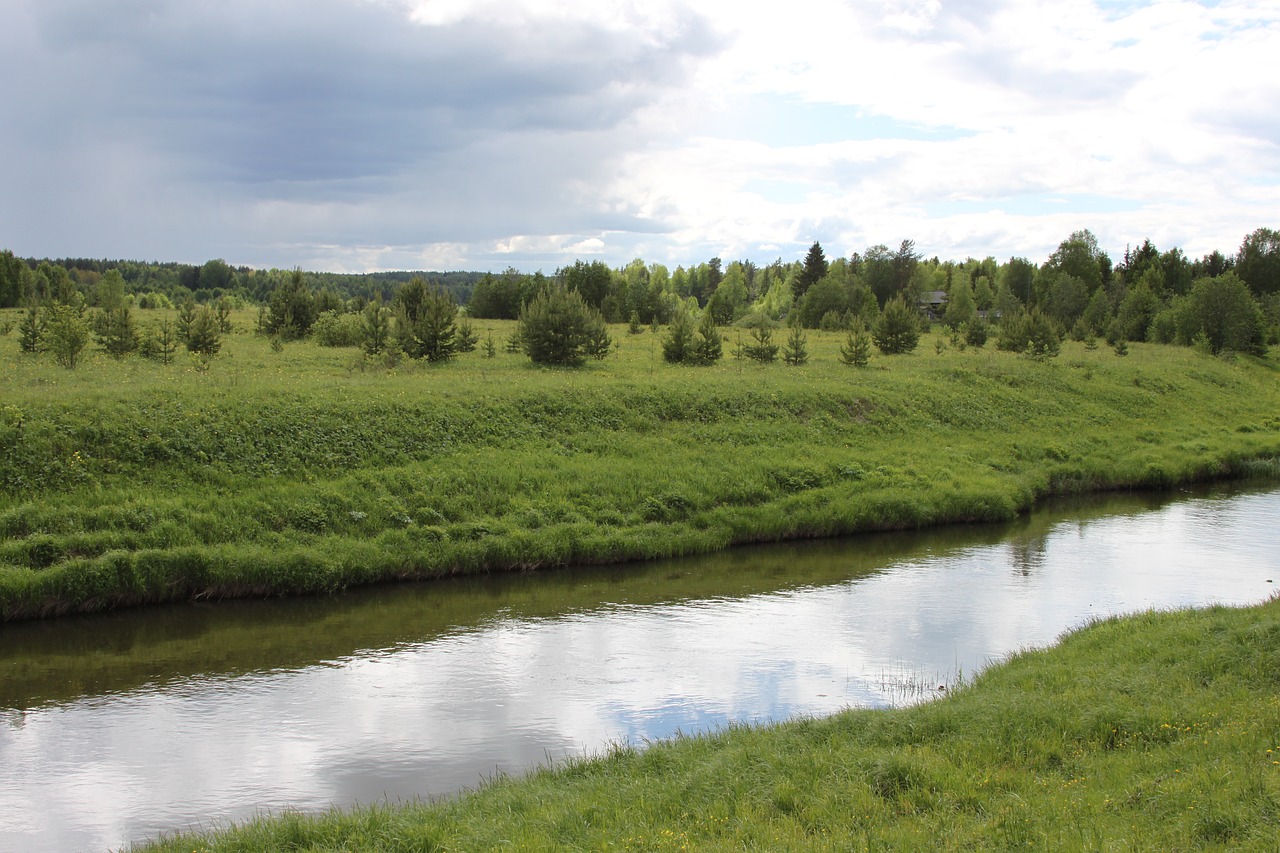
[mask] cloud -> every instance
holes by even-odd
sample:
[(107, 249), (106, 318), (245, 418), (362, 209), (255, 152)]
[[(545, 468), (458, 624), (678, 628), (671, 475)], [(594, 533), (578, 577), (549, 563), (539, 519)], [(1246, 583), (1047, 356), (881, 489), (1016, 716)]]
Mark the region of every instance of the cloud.
[[(704, 22), (689, 14), (673, 15), (638, 35), (614, 22), (541, 15), (539, 8), (503, 21), (450, 13), (430, 24), (414, 22), (423, 15), (399, 5), (331, 0), (260, 3), (186, 4), (150, 2), (20, 4), (13, 17), (22, 23), (24, 86), (8, 106), (31, 118), (0, 141), (12, 153), (39, 151), (28, 184), (37, 220), (24, 227), (6, 208), (6, 230), (42, 242), (58, 210), (73, 202), (84, 211), (75, 221), (85, 231), (119, 199), (149, 197), (158, 218), (177, 216), (192, 233), (183, 249), (213, 254), (236, 239), (278, 245), (467, 242), (518, 231), (532, 218), (560, 232), (579, 229), (599, 212), (585, 205), (627, 137), (645, 136), (629, 119), (660, 90), (682, 84), (689, 59), (716, 46)], [(112, 255), (134, 247), (101, 247)]]
[[(799, 258), (815, 238), (837, 255), (912, 236), (927, 254), (1012, 252), (1040, 259), (1069, 231), (1089, 226), (1112, 252), (1150, 236), (1164, 249), (1177, 239), (1190, 254), (1235, 247), (1244, 233), (1269, 222), (1280, 199), (1280, 84), (1260, 73), (1280, 47), (1280, 4), (1276, 0), (1132, 3), (983, 0), (956, 6), (929, 0), (796, 0), (786, 5), (476, 0), (226, 0), (15, 0), (0, 13), (12, 49), (0, 57), (0, 74), (16, 83), (0, 92), (0, 157), (15, 164), (0, 212), (0, 231), (19, 254), (119, 256), (352, 269), (434, 260), (465, 267), (555, 268), (583, 252), (619, 265), (636, 256), (673, 264), (772, 253)], [(1115, 200), (1107, 211), (1079, 199)]]

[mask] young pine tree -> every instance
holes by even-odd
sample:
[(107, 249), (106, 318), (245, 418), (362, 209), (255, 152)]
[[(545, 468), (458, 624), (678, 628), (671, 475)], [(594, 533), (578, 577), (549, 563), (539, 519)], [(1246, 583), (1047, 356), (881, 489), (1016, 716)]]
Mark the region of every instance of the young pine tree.
[(858, 367), (864, 367), (868, 366), (871, 343), (871, 338), (864, 326), (859, 321), (849, 333), (847, 340), (841, 349), (841, 359), (843, 363)]
[(19, 343), (21, 351), (28, 354), (37, 354), (43, 350), (43, 337), (47, 319), (38, 304), (33, 300), (19, 322)]
[(669, 363), (685, 363), (693, 358), (694, 350), (694, 333), (693, 322), (688, 310), (682, 305), (672, 319), (666, 336), (663, 340), (663, 359)]
[(783, 359), (788, 365), (795, 366), (803, 365), (808, 361), (807, 338), (801, 326), (797, 323), (792, 328), (783, 351)]
[(382, 354), (388, 345), (392, 330), (391, 325), (391, 312), (382, 303), (381, 294), (375, 299), (367, 304), (362, 313), (361, 348), (367, 355), (374, 356)]
[(772, 339), (772, 330), (766, 325), (762, 323), (752, 329), (751, 338), (752, 342), (741, 345), (740, 350), (746, 357), (760, 363), (770, 363), (776, 360), (780, 348)]
[(702, 365), (710, 365), (721, 359), (723, 352), (723, 344), (722, 337), (717, 329), (714, 316), (711, 311), (706, 311), (699, 325), (697, 337), (693, 344), (693, 354), (695, 362)]
[(920, 335), (918, 319), (913, 311), (907, 306), (904, 298), (900, 295), (886, 305), (874, 330), (873, 337), (878, 348), (886, 355), (901, 354), (913, 351), (918, 344)]
[(63, 303), (54, 303), (48, 307), (48, 318), (45, 326), (44, 337), (47, 349), (59, 364), (68, 369), (73, 369), (79, 361), (81, 354), (88, 343), (91, 335), (90, 325), (83, 312), (83, 306)]
[(221, 326), (215, 309), (207, 305), (201, 307), (195, 314), (189, 325), (185, 343), (188, 350), (199, 355), (210, 357), (216, 354), (220, 350), (221, 344)]
[(471, 352), (475, 350), (479, 341), (479, 336), (475, 331), (469, 319), (465, 318), (458, 323), (457, 334), (457, 351), (463, 353)]

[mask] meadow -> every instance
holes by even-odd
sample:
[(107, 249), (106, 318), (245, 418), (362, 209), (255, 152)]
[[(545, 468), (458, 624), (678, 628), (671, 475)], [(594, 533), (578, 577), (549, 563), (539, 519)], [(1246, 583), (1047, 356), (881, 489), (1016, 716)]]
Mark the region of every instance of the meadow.
[(1105, 489), (1169, 487), (1194, 480), (1276, 473), (1280, 465), (1280, 364), (1275, 357), (1211, 357), (1187, 348), (1132, 343), (1127, 356), (1066, 341), (1059, 357), (1041, 362), (987, 347), (962, 351), (935, 332), (908, 356), (874, 356), (863, 370), (839, 362), (844, 334), (810, 331), (808, 365), (758, 364), (731, 356), (711, 367), (668, 366), (661, 358), (661, 333), (614, 327), (615, 352), (580, 369), (543, 369), (503, 347), (514, 323), (476, 321), (482, 342), (491, 334), (497, 346), (491, 358), (481, 348), (443, 364), (384, 365), (353, 350), (292, 341), (279, 350), (252, 331), (253, 313), (240, 312), (219, 354), (206, 362), (181, 351), (173, 365), (94, 353), (73, 370), (19, 352), (16, 332), (0, 337), (0, 619), (11, 620), (173, 600), (333, 592), (353, 585), (467, 573), (643, 559), (715, 550), (733, 544), (1010, 518), (1046, 495)]

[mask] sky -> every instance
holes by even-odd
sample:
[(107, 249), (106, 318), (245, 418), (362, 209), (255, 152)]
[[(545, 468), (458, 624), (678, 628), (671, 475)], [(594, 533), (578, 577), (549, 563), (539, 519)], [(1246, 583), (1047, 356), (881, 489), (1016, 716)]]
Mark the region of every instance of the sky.
[(830, 258), (911, 239), (926, 257), (1025, 257), (1040, 263), (1071, 232), (1088, 227), (1114, 260), (1147, 238), (1161, 249), (1233, 254), (1249, 231), (1280, 224), (1280, 0), (1026, 0), (791, 0), (787, 3), (579, 0), (5, 0), (0, 6), (0, 164), (0, 246), (25, 257), (98, 257), (356, 272), (387, 270), (554, 270), (581, 258), (620, 266), (637, 257), (675, 267), (709, 260), (797, 261), (818, 240)]

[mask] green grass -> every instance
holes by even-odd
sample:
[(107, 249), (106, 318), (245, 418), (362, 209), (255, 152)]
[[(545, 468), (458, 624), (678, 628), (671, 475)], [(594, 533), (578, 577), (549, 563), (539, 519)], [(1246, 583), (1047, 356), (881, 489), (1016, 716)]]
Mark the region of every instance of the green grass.
[[(1068, 343), (1059, 358), (1045, 364), (988, 349), (937, 353), (928, 335), (914, 355), (873, 358), (870, 369), (848, 368), (837, 359), (843, 335), (810, 332), (810, 364), (762, 366), (728, 359), (709, 369), (664, 364), (659, 336), (613, 328), (618, 352), (581, 370), (539, 369), (519, 355), (469, 353), (446, 365), (369, 366), (355, 351), (295, 343), (276, 353), (263, 338), (239, 331), (207, 368), (188, 356), (169, 366), (94, 354), (73, 372), (19, 353), (15, 334), (0, 338), (0, 620), (180, 599), (331, 591), (384, 580), (672, 556), (745, 543), (1011, 517), (1049, 494), (1172, 484), (1277, 469), (1280, 446), (1280, 385), (1277, 358), (1222, 360), (1181, 348), (1134, 345), (1126, 358)], [(479, 335), (504, 341), (512, 324), (478, 321)]]
[(280, 814), (209, 834), (170, 837), (146, 849), (167, 851), (350, 850), (389, 851), (557, 850), (1245, 850), (1274, 851), (1280, 834), (1280, 597), (1253, 608), (1153, 613), (1107, 620), (1068, 635), (1055, 648), (1018, 654), (937, 701), (905, 709), (845, 712), (826, 719), (793, 721), (765, 727), (734, 727), (706, 736), (676, 738), (639, 749), (620, 746), (594, 758), (569, 761), (519, 779), (499, 778), (462, 797), (433, 804), (380, 805), (320, 815)]

